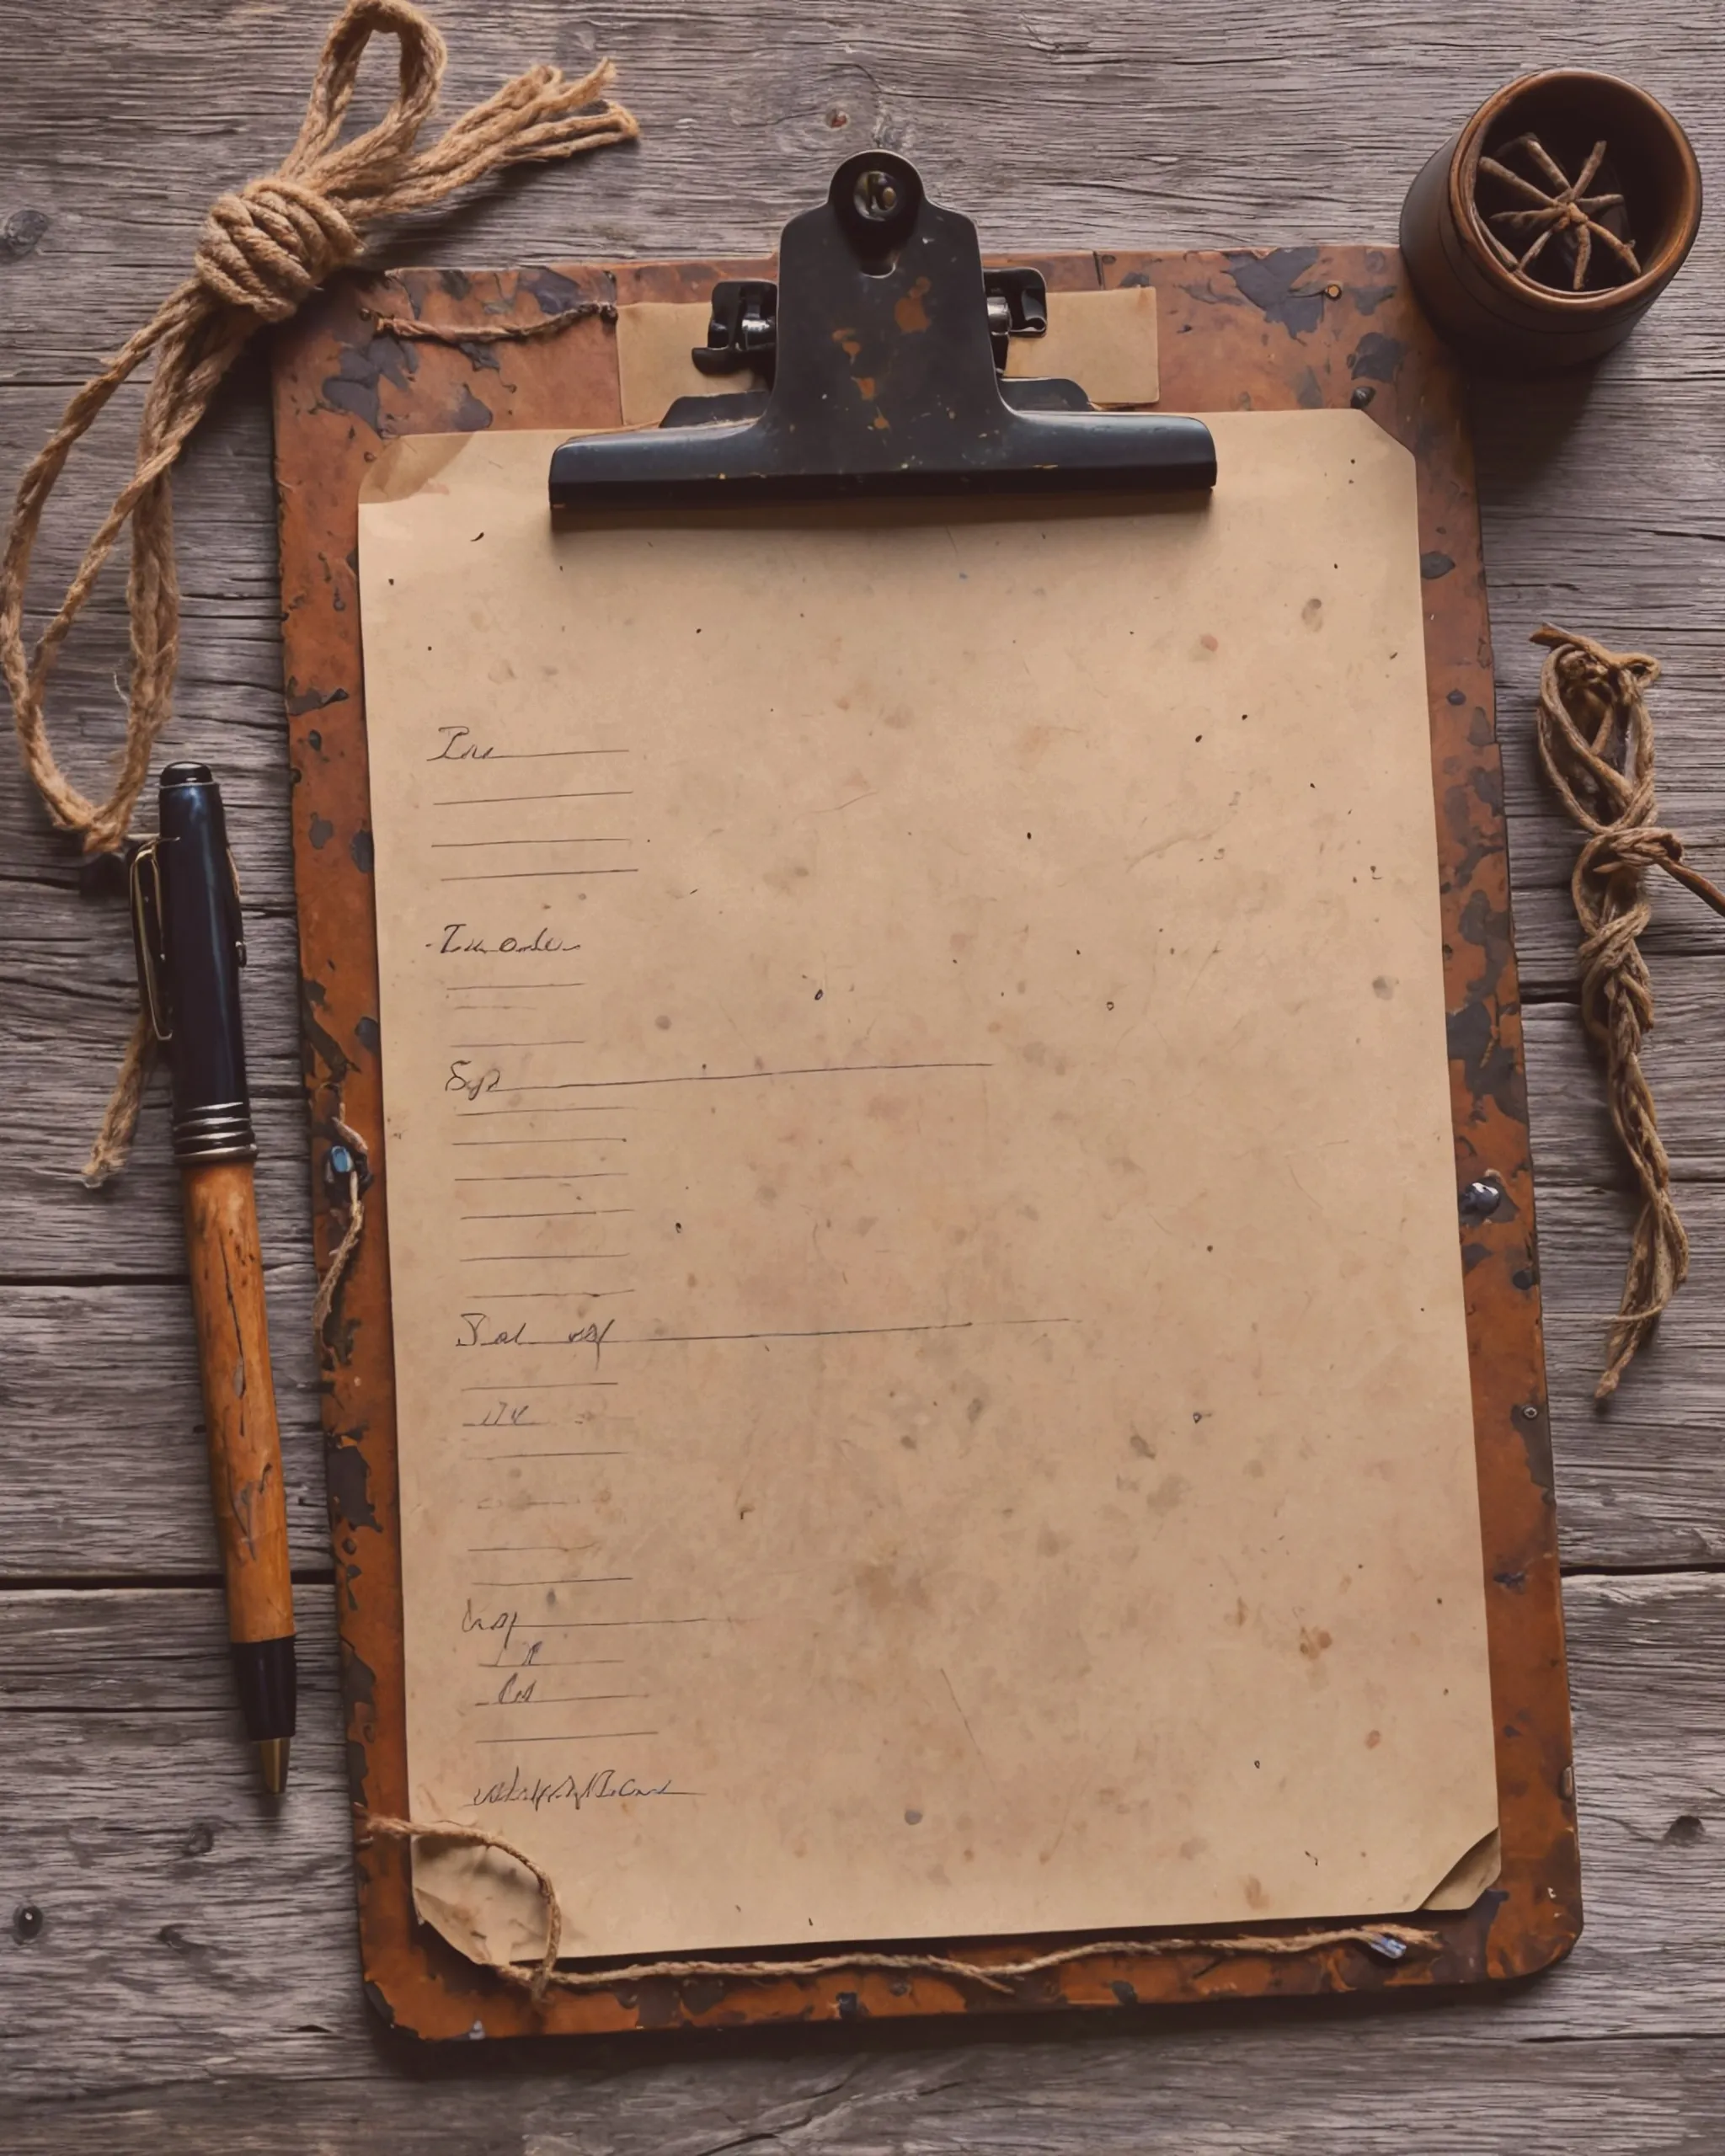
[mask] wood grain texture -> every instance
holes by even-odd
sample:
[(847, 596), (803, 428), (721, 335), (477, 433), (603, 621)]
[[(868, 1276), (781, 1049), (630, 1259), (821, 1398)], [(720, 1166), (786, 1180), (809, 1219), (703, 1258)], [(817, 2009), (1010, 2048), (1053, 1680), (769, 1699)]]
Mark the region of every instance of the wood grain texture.
[(266, 1300), (252, 1172), (248, 1164), (211, 1161), (186, 1168), (182, 1177), (188, 1260), (215, 1524), (222, 1558), (231, 1638), (245, 1642), (279, 1640), (294, 1630), (281, 1456), (269, 1342)]
[[(0, 2081), (8, 2148), (460, 2150), (693, 2156), (748, 2142), (781, 2150), (1514, 2150), (1706, 2151), (1725, 2143), (1725, 2071), (1706, 1927), (1723, 1888), (1717, 1582), (1690, 1577), (1569, 1583), (1589, 1929), (1569, 1966), (1509, 2004), (1339, 2020), (1300, 2013), (1072, 2041), (1024, 2032), (959, 2050), (848, 2042), (737, 2057), (425, 2062), (373, 2032), (359, 2002), (323, 1586), (302, 1587), (307, 1694), (291, 1805), (269, 1840), (229, 1692), (215, 1588), (8, 1596), (65, 1653), (8, 1726), (1, 1913), (35, 1892), (51, 1927), (33, 1946), (0, 1938)], [(1669, 100), (1690, 130), (1717, 196), (1725, 161), (1725, 20), (1665, 0), (1609, 18), (1557, 3), (1244, 0), (1227, 9), (932, 0), (912, 13), (752, 0), (572, 13), (553, 0), (438, 0), (453, 110), (530, 60), (615, 51), (647, 134), (639, 149), (520, 179), (398, 239), (389, 259), (493, 264), (570, 256), (758, 250), (849, 148), (879, 139), (913, 154), (994, 248), (1263, 244), (1389, 237), (1413, 168), (1483, 96), (1523, 67), (1566, 58), (1627, 73)], [(1649, 1059), (1696, 1251), (1693, 1282), (1608, 1416), (1587, 1403), (1629, 1216), (1573, 1009), (1572, 834), (1551, 809), (1532, 759), (1533, 626), (1547, 616), (1664, 661), (1655, 703), (1664, 807), (1704, 868), (1725, 866), (1725, 432), (1718, 424), (1725, 223), (1714, 213), (1685, 273), (1624, 350), (1572, 382), (1473, 392), (1524, 989), (1561, 1519), (1571, 1563), (1657, 1569), (1725, 1559), (1725, 1212), (1718, 1198), (1725, 925), (1662, 891), (1648, 945), (1661, 1014)], [(15, 773), (0, 777), (0, 1038), (13, 1081), (0, 1100), (0, 1287), (10, 1325), (0, 1382), (7, 1577), (216, 1579), (183, 1267), (159, 1097), (131, 1176), (94, 1198), (75, 1179), (131, 1011), (130, 958), (116, 901), (78, 896), (78, 871)], [(0, 0), (7, 88), (0, 182), (0, 491), (81, 380), (184, 272), (206, 204), (291, 141), (327, 13), (275, 1), (56, 11)], [(184, 641), (173, 752), (211, 759), (232, 804), (254, 956), (245, 985), (260, 1139), (259, 1187), (296, 1565), (328, 1565), (309, 1321), (305, 1121), (300, 1101), (272, 499), (261, 366), (250, 363), (222, 397), (177, 488)], [(75, 771), (93, 786), (118, 740), (124, 619), (111, 574), (61, 670), (62, 725)], [(45, 592), (121, 472), (136, 402), (122, 399), (87, 467), (70, 471), (41, 555)], [(3, 1682), (37, 1666), (13, 1631)]]
[[(1102, 2034), (1044, 2017), (1012, 2030), (794, 2032), (732, 2048), (632, 2037), (626, 2045), (418, 2047), (379, 2030), (360, 1997), (337, 1757), (333, 1627), (328, 1595), (301, 1597), (302, 1706), (293, 1801), (273, 1811), (256, 1792), (227, 1687), (221, 1595), (213, 1590), (0, 1594), (0, 1732), (10, 1767), (0, 1786), (0, 1908), (29, 1900), (45, 1919), (40, 1938), (0, 1947), (0, 2081), (14, 2111), (4, 2145), (97, 2146), (105, 2129), (129, 2150), (349, 2148), (364, 2139), (383, 2156), (423, 2148), (647, 2155), (668, 2148), (712, 2151), (752, 2139), (794, 2150), (1145, 2150), (1152, 2122), (1180, 2149), (1514, 2149), (1550, 2105), (1549, 2147), (1699, 2150), (1725, 2131), (1725, 1969), (1717, 1955), (1716, 1844), (1725, 1830), (1725, 1700), (1712, 1678), (1725, 1582), (1694, 1573), (1626, 1581), (1579, 1575), (1567, 1588), (1583, 1850), (1593, 1885), (1588, 1929), (1569, 1962), (1493, 2004), (1466, 1998), (1427, 2008), (1143, 2017)], [(1674, 2137), (1674, 2089), (1651, 2065), (1682, 2039), (1693, 2139)], [(852, 2092), (825, 2125), (793, 2123), (819, 2089)], [(1602, 2101), (1626, 2138), (1583, 2139), (1584, 2103)], [(1450, 2141), (1407, 2136), (1444, 2089)]]
[[(1001, 2045), (884, 2057), (862, 2036), (793, 2059), (731, 2055), (629, 2068), (515, 2058), (462, 2059), (460, 2076), (418, 2078), (395, 2063), (281, 2081), (211, 2079), (165, 2099), (152, 2090), (22, 2113), (9, 2145), (15, 2156), (64, 2156), (68, 2147), (118, 2147), (140, 2156), (298, 2156), (305, 2149), (387, 2156), (1044, 2156), (1067, 2149), (1090, 2156), (1311, 2156), (1314, 2149), (1355, 2156), (1406, 2156), (1409, 2148), (1498, 2156), (1525, 2148), (1533, 2122), (1552, 2148), (1633, 2152), (1633, 2156), (1712, 2156), (1723, 2107), (1717, 2047), (1704, 2040), (1515, 2044), (1487, 2032), (1414, 2047), (1399, 2024), (1319, 2025), (1300, 2015), (1274, 2029), (1218, 2021), (1201, 2028), (1145, 2025), (1104, 2052), (1047, 2032)], [(380, 2071), (393, 2076), (387, 2106), (377, 2085)]]

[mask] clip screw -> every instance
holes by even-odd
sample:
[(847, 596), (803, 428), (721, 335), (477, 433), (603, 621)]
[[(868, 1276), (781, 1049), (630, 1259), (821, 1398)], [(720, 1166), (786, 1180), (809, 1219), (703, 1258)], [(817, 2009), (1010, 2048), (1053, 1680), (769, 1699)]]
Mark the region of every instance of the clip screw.
[(873, 224), (889, 221), (900, 208), (902, 197), (900, 182), (889, 171), (871, 166), (858, 175), (853, 191), (853, 203), (859, 216)]
[(373, 1180), (366, 1150), (349, 1134), (331, 1143), (324, 1160), (324, 1179), (334, 1202), (345, 1205), (351, 1195), (351, 1179), (356, 1176), (361, 1195), (370, 1188)]
[(1504, 1193), (1498, 1183), (1482, 1179), (1470, 1182), (1461, 1193), (1461, 1209), (1465, 1216), (1484, 1219), (1495, 1213), (1503, 1202)]

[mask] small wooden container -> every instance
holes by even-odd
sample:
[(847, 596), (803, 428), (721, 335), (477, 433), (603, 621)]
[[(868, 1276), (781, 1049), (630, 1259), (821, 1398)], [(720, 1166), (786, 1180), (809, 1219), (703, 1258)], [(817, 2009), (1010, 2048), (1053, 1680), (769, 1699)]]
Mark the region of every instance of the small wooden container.
[[(1512, 373), (1548, 372), (1591, 360), (1622, 340), (1676, 273), (1696, 237), (1701, 211), (1701, 177), (1691, 144), (1676, 120), (1651, 94), (1612, 76), (1582, 70), (1552, 70), (1525, 77), (1497, 93), (1423, 168), (1407, 194), (1401, 220), (1401, 246), (1413, 285), (1436, 328), (1472, 360)], [(1578, 174), (1597, 141), (1608, 144), (1609, 164), (1594, 186), (1621, 193), (1640, 270), (1625, 280), (1574, 291), (1510, 266), (1495, 243), (1481, 202), (1482, 163), (1532, 133), (1570, 177)]]

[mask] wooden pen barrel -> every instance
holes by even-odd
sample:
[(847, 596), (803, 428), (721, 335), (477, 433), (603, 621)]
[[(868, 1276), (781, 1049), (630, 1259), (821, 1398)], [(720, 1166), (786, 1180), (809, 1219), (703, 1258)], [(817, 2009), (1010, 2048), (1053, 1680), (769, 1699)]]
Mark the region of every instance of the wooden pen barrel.
[(230, 1636), (236, 1643), (269, 1641), (291, 1635), (294, 1629), (279, 1433), (268, 1348), (266, 1312), (252, 1166), (247, 1162), (187, 1165), (182, 1171), (186, 1233), (216, 1516), (227, 1577)]

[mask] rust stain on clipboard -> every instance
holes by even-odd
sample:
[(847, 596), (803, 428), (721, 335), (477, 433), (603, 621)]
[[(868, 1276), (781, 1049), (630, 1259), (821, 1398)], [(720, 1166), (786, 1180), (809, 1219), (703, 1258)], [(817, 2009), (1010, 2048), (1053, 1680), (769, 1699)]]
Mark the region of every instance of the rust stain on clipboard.
[[(1153, 285), (1159, 297), (1162, 407), (1173, 412), (1347, 405), (1369, 380), (1371, 415), (1418, 457), (1422, 553), (1451, 565), (1423, 585), (1449, 997), (1460, 1251), (1464, 1239), (1503, 1857), (1498, 1881), (1468, 1910), (1425, 1916), (1442, 1947), (1394, 1962), (1351, 1943), (1283, 1957), (1201, 1951), (1091, 1957), (1022, 1982), (1011, 1998), (956, 1980), (861, 1970), (764, 1980), (637, 1983), (531, 2000), (467, 1961), (414, 1917), (407, 1857), (393, 1844), (355, 1849), (362, 1959), (368, 1995), (393, 2025), (432, 2039), (1156, 2004), (1454, 1984), (1524, 1976), (1562, 1956), (1580, 1932), (1578, 1871), (1522, 1042), (1477, 499), (1458, 381), (1415, 305), (1395, 250), (1327, 246), (1262, 253), (1083, 253), (1028, 259), (1056, 291)], [(606, 428), (621, 424), (613, 323), (594, 317), (531, 344), (408, 342), (377, 331), (377, 318), (402, 314), (452, 328), (535, 322), (583, 302), (702, 302), (718, 279), (771, 276), (771, 261), (729, 259), (474, 274), (420, 270), (347, 278), (280, 334), (275, 364), (275, 429), (306, 1062), (314, 1121), (314, 1235), (321, 1268), (341, 1233), (324, 1167), (328, 1088), (340, 1086), (344, 1114), (372, 1144), (366, 1233), (342, 1294), (339, 1342), (322, 1368), (352, 1797), (386, 1814), (408, 1810), (395, 1433), (372, 879), (363, 867), (370, 818), (355, 564), (360, 483), (388, 440), (478, 427)], [(944, 1942), (944, 1951), (980, 1962), (1023, 1958), (1027, 1941)], [(1460, 1218), (1460, 1193), (1489, 1177), (1509, 1200), (1484, 1218)]]

